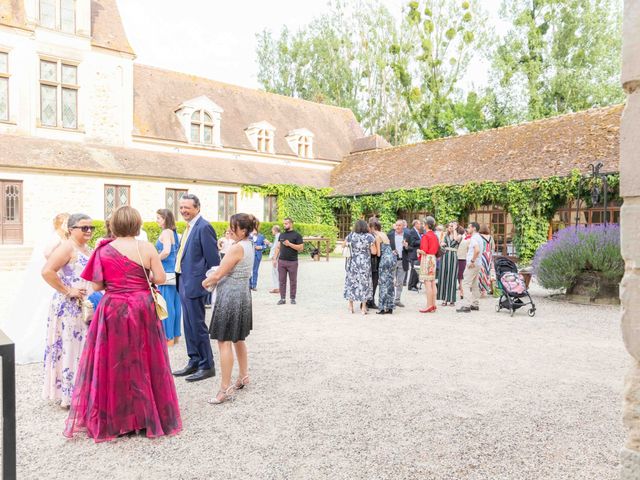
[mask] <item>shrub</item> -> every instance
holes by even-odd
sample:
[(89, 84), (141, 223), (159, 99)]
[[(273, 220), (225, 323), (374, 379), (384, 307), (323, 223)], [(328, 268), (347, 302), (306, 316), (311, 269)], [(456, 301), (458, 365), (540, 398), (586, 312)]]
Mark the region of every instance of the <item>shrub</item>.
[(615, 282), (619, 282), (624, 274), (624, 263), (620, 250), (620, 225), (610, 224), (606, 228), (602, 225), (582, 226), (577, 228), (571, 227), (560, 230), (552, 239), (538, 248), (533, 261), (533, 273), (544, 288), (555, 289), (569, 289), (580, 273), (587, 271), (598, 272), (604, 277)]
[[(315, 236), (329, 238), (331, 239), (330, 248), (334, 249), (338, 234), (338, 228), (330, 225), (296, 223), (295, 228), (303, 237), (308, 236)], [(156, 222), (144, 222), (142, 228), (147, 234), (150, 243), (155, 244), (161, 232), (160, 228)], [(94, 248), (96, 240), (105, 236), (106, 232), (105, 222), (102, 220), (94, 220), (92, 225), (97, 226), (92, 239), (89, 245)], [(264, 222), (260, 224), (260, 231), (269, 241), (273, 241), (273, 236), (271, 232), (272, 227), (278, 223)], [(218, 238), (224, 237), (224, 232), (229, 226), (228, 222), (211, 222)], [(178, 233), (182, 234), (186, 228), (186, 222), (181, 221), (176, 223)], [(305, 252), (309, 252), (313, 247), (310, 243), (305, 246)], [(283, 224), (279, 224), (281, 228)]]

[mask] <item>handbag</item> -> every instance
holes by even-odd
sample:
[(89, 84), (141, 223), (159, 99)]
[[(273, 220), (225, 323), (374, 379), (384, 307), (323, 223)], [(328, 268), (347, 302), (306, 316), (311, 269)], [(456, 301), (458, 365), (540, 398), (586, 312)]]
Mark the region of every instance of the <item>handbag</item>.
[(86, 298), (79, 298), (82, 319), (85, 324), (89, 324), (92, 320), (94, 315), (94, 306), (92, 302)]
[(136, 247), (140, 262), (142, 268), (146, 279), (149, 286), (152, 297), (154, 302), (157, 315), (160, 320), (164, 320), (169, 317), (168, 308), (166, 301), (159, 292), (155, 289), (150, 281), (145, 268), (141, 255), (139, 251), (138, 241), (136, 241)]
[(351, 245), (347, 238), (343, 246), (342, 252), (342, 256), (345, 258), (351, 258), (352, 254), (351, 249)]
[(169, 286), (176, 286), (176, 274), (174, 273), (166, 273), (166, 279), (164, 283), (160, 285)]
[(444, 247), (440, 246), (439, 246), (438, 250), (436, 253), (436, 258), (440, 258), (445, 254), (446, 250)]

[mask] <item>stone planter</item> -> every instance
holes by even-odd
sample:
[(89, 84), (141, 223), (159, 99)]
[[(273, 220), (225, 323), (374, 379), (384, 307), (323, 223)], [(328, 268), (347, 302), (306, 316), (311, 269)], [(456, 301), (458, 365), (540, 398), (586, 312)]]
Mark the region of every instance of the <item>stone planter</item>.
[(573, 301), (581, 303), (607, 304), (614, 305), (620, 303), (619, 296), (619, 281), (612, 280), (604, 277), (601, 272), (593, 271), (583, 271), (575, 280), (570, 288), (566, 291), (566, 297), (569, 301)]

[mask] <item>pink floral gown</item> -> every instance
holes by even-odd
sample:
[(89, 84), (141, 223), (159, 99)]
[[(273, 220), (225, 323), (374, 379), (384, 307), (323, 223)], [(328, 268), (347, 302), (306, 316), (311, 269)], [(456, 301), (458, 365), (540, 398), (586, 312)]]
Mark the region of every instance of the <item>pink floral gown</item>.
[(86, 344), (80, 362), (71, 406), (64, 433), (68, 438), (78, 431), (84, 431), (97, 442), (109, 440), (128, 432), (146, 430), (147, 438), (178, 433), (182, 428), (177, 395), (171, 371), (162, 323), (157, 316), (152, 298), (141, 266), (120, 253), (107, 240), (100, 244), (93, 254), (82, 274), (83, 279), (105, 283), (106, 292), (97, 308), (87, 334)]
[[(79, 300), (67, 297), (56, 291), (53, 295), (50, 305), (47, 324), (47, 333), (44, 356), (44, 378), (43, 397), (55, 402), (59, 402), (61, 406), (66, 407), (70, 405), (74, 386), (74, 381), (85, 341), (87, 326), (83, 319)], [(58, 273), (63, 284), (68, 287), (78, 288), (87, 287), (87, 282), (81, 278), (81, 274), (88, 262), (89, 257), (75, 248), (72, 258)]]

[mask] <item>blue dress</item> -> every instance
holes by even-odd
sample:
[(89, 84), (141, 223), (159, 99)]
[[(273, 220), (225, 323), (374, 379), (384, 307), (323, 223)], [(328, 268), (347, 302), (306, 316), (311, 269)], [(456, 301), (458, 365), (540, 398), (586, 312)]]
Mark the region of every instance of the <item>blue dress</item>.
[[(175, 283), (175, 265), (177, 253), (179, 246), (178, 234), (174, 231), (174, 242), (171, 247), (170, 253), (162, 262), (163, 267), (168, 277), (173, 277), (173, 284), (158, 285), (161, 294), (167, 302), (169, 317), (162, 321), (166, 338), (170, 340), (181, 336), (181, 304)], [(163, 247), (162, 243), (159, 239), (156, 243), (156, 248), (158, 252), (162, 252)]]

